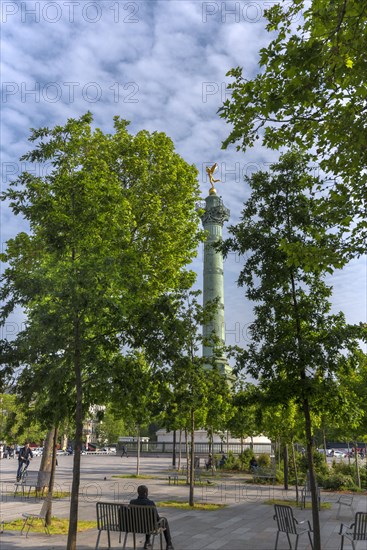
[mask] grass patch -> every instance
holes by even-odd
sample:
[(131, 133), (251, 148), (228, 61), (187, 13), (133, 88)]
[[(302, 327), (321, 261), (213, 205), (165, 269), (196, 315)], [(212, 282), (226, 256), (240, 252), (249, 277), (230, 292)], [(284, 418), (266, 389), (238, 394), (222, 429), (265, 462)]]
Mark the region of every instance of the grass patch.
[[(67, 519), (52, 517), (52, 521), (49, 527), (50, 533), (54, 535), (64, 535), (68, 533), (69, 524), (69, 520)], [(10, 522), (5, 522), (4, 526), (4, 530), (19, 531), (22, 529), (24, 523), (24, 519), (17, 519)], [(80, 532), (90, 529), (95, 529), (97, 526), (97, 521), (78, 521), (77, 531)], [(29, 532), (44, 533), (43, 520), (35, 519), (33, 524)]]
[(128, 474), (121, 474), (119, 475), (113, 475), (110, 477), (115, 478), (119, 478), (138, 479), (156, 479), (156, 477), (151, 475), (146, 475)]
[[(217, 485), (217, 483), (211, 480), (205, 480), (203, 481), (195, 481), (194, 485), (196, 486), (194, 487), (203, 487), (209, 485), (213, 486)], [(171, 484), (172, 485), (176, 485), (189, 486), (189, 483), (185, 480), (187, 479), (178, 479), (178, 482), (173, 483), (172, 481)]]
[[(49, 493), (46, 489), (43, 495), (39, 492), (33, 490), (28, 493), (28, 491), (24, 491), (24, 496), (28, 497), (33, 497), (44, 498)], [(53, 500), (57, 499), (70, 498), (71, 492), (55, 491), (52, 495)], [(4, 494), (11, 495), (15, 494), (14, 493), (13, 491), (8, 491)], [(17, 496), (23, 496), (22, 491), (17, 491)]]
[[(293, 507), (297, 507), (300, 506), (300, 502), (298, 505), (295, 500), (285, 499), (270, 499), (265, 501), (264, 500), (264, 504), (275, 505), (273, 504), (286, 505)], [(331, 509), (332, 507), (332, 503), (328, 502), (321, 502), (321, 509)], [(305, 504), (305, 508), (308, 509), (312, 509), (312, 506), (310, 502), (306, 502)]]
[(155, 503), (160, 507), (168, 507), (187, 510), (195, 510), (214, 511), (227, 507), (223, 504), (207, 503), (202, 503), (198, 502), (191, 506), (186, 502), (170, 500), (171, 501), (162, 501)]
[[(52, 497), (53, 501), (55, 499), (69, 498), (71, 494), (70, 492), (55, 491), (57, 492), (53, 493), (52, 492)], [(39, 497), (40, 495), (40, 493), (35, 491), (34, 490), (29, 493), (29, 496)], [(43, 496), (46, 496), (48, 493), (46, 490)]]

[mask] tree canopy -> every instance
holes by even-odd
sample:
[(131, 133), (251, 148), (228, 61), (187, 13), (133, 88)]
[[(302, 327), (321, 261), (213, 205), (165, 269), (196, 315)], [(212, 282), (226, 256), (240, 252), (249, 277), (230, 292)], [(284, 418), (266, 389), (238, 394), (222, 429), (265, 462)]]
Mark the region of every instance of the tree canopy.
[(320, 185), (329, 201), (324, 203), (329, 217), (340, 230), (348, 234), (349, 246), (344, 252), (347, 258), (352, 254), (364, 254), (367, 231), (366, 213), (367, 153), (365, 142), (366, 126), (367, 68), (365, 50), (367, 35), (367, 0), (314, 0), (310, 3), (300, 0), (275, 4), (266, 13), (268, 21), (267, 29), (272, 38), (269, 44), (260, 51), (260, 72), (253, 78), (249, 78), (245, 68), (236, 67), (227, 73), (235, 79), (230, 85), (232, 97), (226, 100), (220, 111), (222, 116), (233, 126), (229, 136), (224, 142), (224, 148), (234, 142), (244, 151), (259, 139), (269, 148), (277, 149), (295, 144), (312, 152), (313, 159), (330, 180), (327, 185)]
[(239, 285), (246, 287), (246, 295), (254, 304), (255, 321), (250, 325), (251, 341), (247, 348), (238, 355), (238, 366), (253, 376), (266, 391), (267, 400), (275, 404), (295, 402), (303, 413), (309, 467), (313, 492), (315, 548), (320, 548), (320, 535), (314, 481), (313, 454), (313, 427), (312, 410), (317, 414), (327, 409), (336, 392), (336, 375), (350, 359), (360, 353), (358, 341), (365, 333), (362, 323), (358, 326), (347, 326), (343, 313), (332, 314), (330, 300), (332, 289), (325, 284), (324, 277), (328, 267), (308, 261), (318, 247), (330, 250), (336, 237), (329, 231), (331, 222), (326, 218), (318, 217), (318, 201), (312, 193), (319, 180), (308, 173), (307, 158), (295, 149), (282, 155), (279, 162), (271, 166), (271, 172), (258, 172), (246, 179), (251, 188), (250, 198), (245, 203), (240, 222), (229, 228), (230, 237), (221, 245), (224, 252), (234, 251), (246, 256), (238, 281)]
[(127, 129), (128, 123), (115, 116), (113, 134), (105, 134), (98, 128), (92, 129), (92, 115), (88, 113), (77, 120), (71, 119), (63, 126), (33, 130), (29, 139), (36, 147), (21, 158), (32, 163), (47, 163), (53, 168), (41, 177), (24, 171), (1, 197), (9, 201), (12, 212), (28, 221), (30, 230), (19, 234), (7, 242), (7, 249), (0, 257), (7, 265), (2, 277), (0, 322), (4, 323), (16, 307), (22, 307), (26, 316), (26, 325), (14, 341), (1, 343), (5, 367), (22, 367), (17, 387), (34, 404), (45, 424), (56, 423), (70, 414), (75, 413), (75, 452), (68, 549), (75, 549), (82, 421), (91, 404), (105, 403), (111, 392), (111, 379), (121, 358), (122, 347), (134, 346), (134, 324), (139, 308), (168, 290), (190, 287), (194, 276), (186, 267), (196, 253), (201, 234), (195, 206), (199, 196), (196, 168), (187, 164), (174, 150), (173, 142), (163, 133), (142, 131), (132, 136)]

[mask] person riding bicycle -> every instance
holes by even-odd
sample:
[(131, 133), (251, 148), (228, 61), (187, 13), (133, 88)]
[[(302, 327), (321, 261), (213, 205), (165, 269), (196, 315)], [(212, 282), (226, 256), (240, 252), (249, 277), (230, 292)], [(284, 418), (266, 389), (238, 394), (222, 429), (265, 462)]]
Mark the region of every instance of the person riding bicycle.
[(18, 460), (17, 481), (19, 482), (21, 478), (23, 471), (22, 472), (24, 466), (24, 471), (28, 468), (30, 461), (31, 458), (33, 458), (33, 454), (29, 446), (29, 443), (25, 443), (24, 447), (21, 448), (18, 455)]

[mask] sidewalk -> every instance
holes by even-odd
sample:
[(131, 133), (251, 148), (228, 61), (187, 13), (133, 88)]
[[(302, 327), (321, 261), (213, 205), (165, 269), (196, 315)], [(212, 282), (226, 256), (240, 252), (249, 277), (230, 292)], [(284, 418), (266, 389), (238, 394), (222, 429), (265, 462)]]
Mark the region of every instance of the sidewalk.
[[(245, 485), (240, 476), (216, 480), (216, 485), (209, 484), (196, 488), (195, 501), (226, 503), (226, 508), (216, 511), (188, 511), (159, 507), (160, 514), (166, 516), (169, 520), (175, 550), (273, 550), (277, 531), (273, 516), (273, 506), (264, 504), (269, 498), (294, 498), (294, 491), (288, 491), (288, 496), (280, 487)], [(95, 502), (101, 500), (127, 502), (134, 497), (138, 484), (146, 484), (149, 488), (149, 496), (156, 502), (166, 499), (187, 501), (188, 489), (185, 485), (168, 486), (167, 473), (170, 461), (165, 458), (143, 458), (141, 473), (155, 475), (156, 479), (136, 480), (111, 477), (119, 473), (134, 473), (135, 461), (133, 457), (126, 460), (119, 457), (83, 457), (79, 513), (79, 519), (95, 520)], [(20, 517), (23, 512), (39, 512), (42, 503), (33, 498), (23, 499), (5, 493), (12, 489), (14, 465), (0, 463), (2, 487), (1, 512), (4, 519)], [(332, 509), (320, 511), (322, 531), (323, 550), (337, 550), (340, 546), (339, 526), (341, 522), (351, 524), (353, 517), (349, 508), (341, 510), (340, 519), (336, 518), (338, 507), (335, 503), (337, 495), (323, 492), (321, 500), (334, 502)], [(17, 532), (6, 532), (0, 536), (0, 550), (11, 550), (16, 548), (39, 549), (66, 549), (66, 536), (48, 536), (31, 532), (27, 540)], [(72, 457), (60, 457), (56, 481), (64, 491), (71, 483)], [(97, 529), (78, 534), (77, 549), (95, 548)], [(69, 499), (53, 501), (53, 516), (69, 517)], [(365, 494), (354, 496), (354, 511), (367, 511), (367, 498)], [(311, 511), (295, 509), (295, 516), (299, 519), (311, 519)], [(111, 538), (111, 548), (121, 548), (123, 544), (118, 542), (118, 534), (112, 533)], [(279, 541), (279, 550), (289, 548), (286, 537), (282, 534)], [(309, 548), (307, 537), (300, 537), (299, 550)], [(100, 548), (107, 548), (107, 533), (101, 534)], [(142, 548), (145, 539), (143, 535), (137, 537), (137, 548)], [(127, 546), (129, 550), (133, 548), (133, 537), (129, 536)], [(367, 548), (365, 542), (359, 542), (359, 550)], [(155, 550), (159, 549), (159, 540), (155, 541)], [(35, 470), (39, 464), (33, 464)]]

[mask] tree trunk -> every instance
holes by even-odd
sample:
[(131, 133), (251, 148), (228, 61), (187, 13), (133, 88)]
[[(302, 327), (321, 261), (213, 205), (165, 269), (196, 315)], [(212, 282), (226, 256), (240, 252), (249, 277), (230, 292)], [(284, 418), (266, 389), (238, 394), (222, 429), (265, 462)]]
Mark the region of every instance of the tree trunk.
[(182, 452), (182, 429), (180, 429), (179, 432), (179, 449), (178, 466), (178, 470), (179, 472), (181, 468)]
[[(48, 492), (49, 490), (49, 495), (53, 493), (54, 484), (56, 468), (57, 448), (57, 440), (58, 430), (56, 426), (52, 431), (53, 432), (52, 445), (52, 452), (51, 471)], [(52, 511), (52, 502), (51, 500), (49, 508), (46, 515), (45, 521), (48, 526), (51, 525)]]
[(185, 444), (186, 456), (186, 484), (189, 484), (190, 482), (189, 471), (190, 473), (190, 459), (189, 455), (188, 438), (188, 431), (186, 427), (185, 430), (185, 438), (186, 446)]
[(189, 499), (189, 505), (194, 507), (194, 471), (195, 463), (194, 459), (195, 457), (195, 443), (194, 439), (195, 437), (195, 429), (194, 412), (192, 409), (191, 414), (191, 425), (190, 429), (191, 433), (191, 437), (190, 460), (190, 476)]
[(284, 446), (284, 489), (287, 490), (288, 490), (289, 486), (288, 480), (289, 472), (289, 463), (288, 450), (288, 446), (286, 443)]
[(323, 442), (324, 454), (324, 458), (326, 465), (327, 463), (327, 454), (326, 441), (326, 437), (325, 430), (323, 430)]
[(137, 429), (137, 460), (136, 475), (138, 476), (140, 472), (140, 427), (138, 424)]
[(321, 538), (317, 491), (316, 478), (313, 459), (313, 447), (312, 428), (309, 403), (307, 399), (303, 399), (303, 407), (305, 422), (305, 428), (307, 444), (307, 455), (309, 472), (312, 508), (312, 514), (314, 538), (314, 550), (322, 550), (321, 545)]
[(294, 446), (294, 442), (292, 441), (291, 447), (292, 453), (292, 459), (295, 475), (296, 498), (296, 502), (298, 506), (299, 504), (299, 484), (298, 473), (297, 464)]
[(172, 465), (174, 469), (176, 465), (176, 428), (173, 433), (173, 443), (172, 460)]
[[(310, 481), (310, 485), (312, 505), (312, 512), (314, 539), (314, 550), (321, 550), (321, 537), (320, 524), (316, 478), (313, 459), (313, 445), (312, 426), (309, 400), (303, 393), (302, 405), (305, 422), (305, 429), (307, 445), (307, 455)], [(303, 357), (302, 342), (302, 332), (294, 276), (291, 269), (290, 275), (293, 299), (294, 315), (296, 322), (296, 336), (300, 361), (300, 380), (303, 385), (307, 380), (305, 365), (307, 359)], [(290, 229), (289, 215), (288, 213), (288, 225)]]
[(54, 427), (47, 433), (44, 443), (44, 447), (41, 459), (40, 471), (51, 472), (52, 466), (53, 447), (54, 435)]
[(358, 453), (358, 443), (356, 442), (354, 443), (355, 447), (355, 457), (356, 475), (356, 481), (359, 488), (361, 488), (360, 469), (359, 470)]
[(280, 465), (281, 461), (281, 444), (280, 439), (277, 439), (276, 442), (278, 454), (278, 465)]
[(81, 359), (79, 325), (79, 320), (76, 316), (74, 323), (74, 369), (76, 392), (75, 428), (75, 444), (73, 466), (73, 474), (71, 495), (70, 512), (68, 536), (66, 550), (76, 550), (76, 544), (78, 517), (78, 507), (80, 480), (80, 466), (82, 445), (83, 423), (82, 390)]
[(209, 445), (208, 454), (213, 454), (213, 430), (211, 426), (209, 429), (208, 435)]

